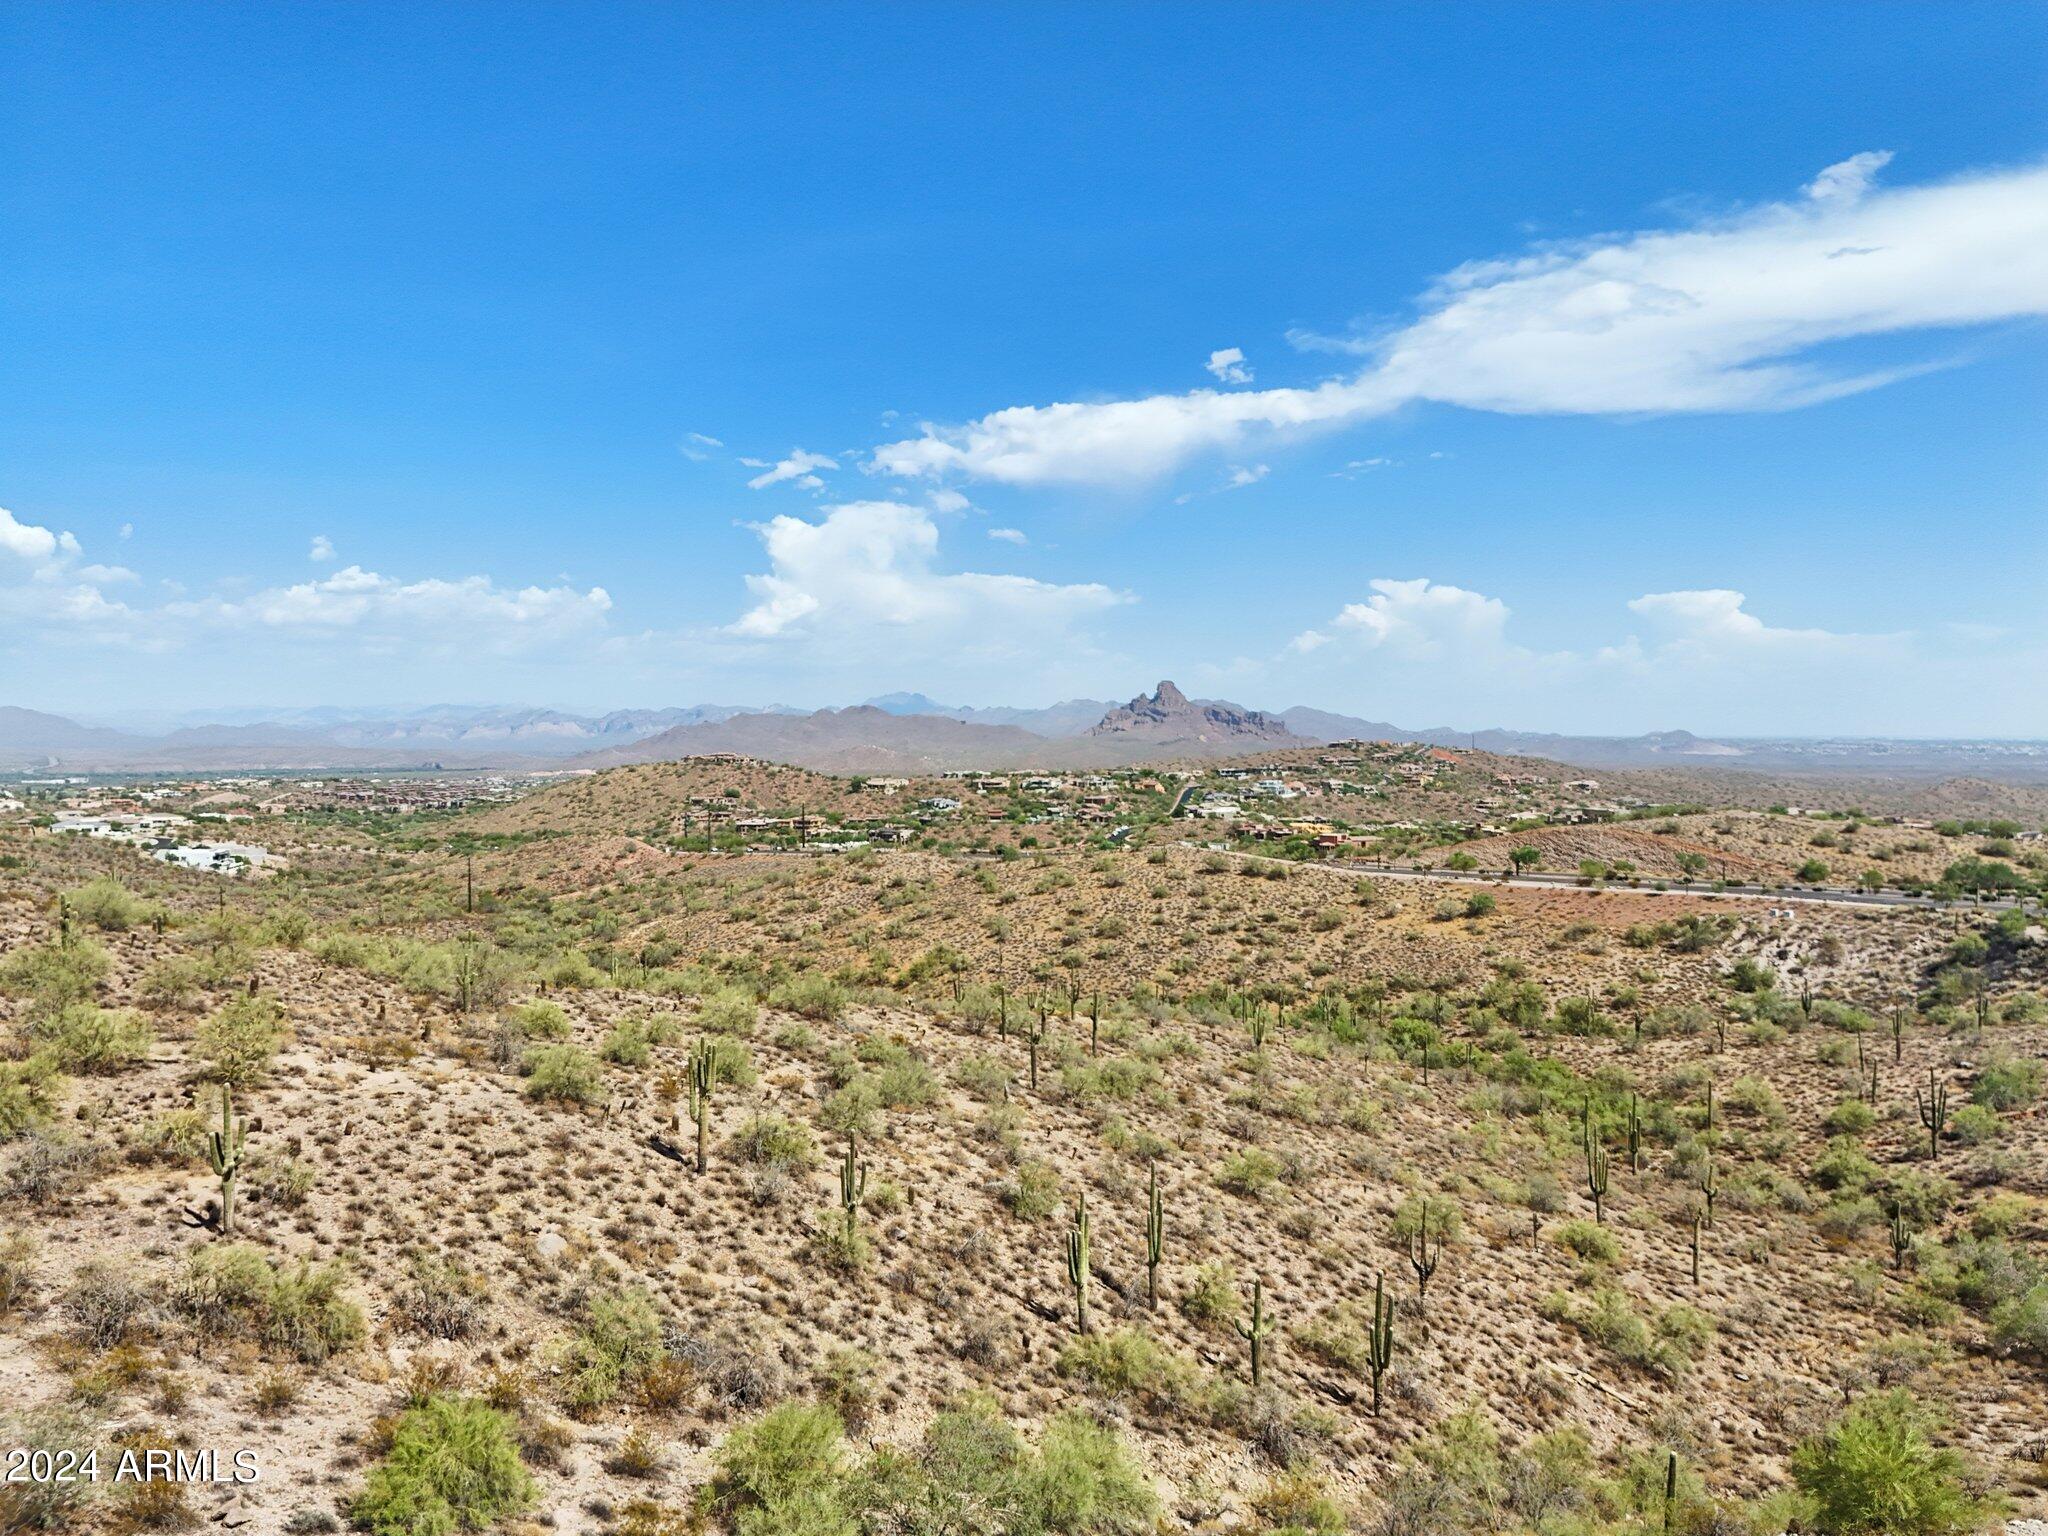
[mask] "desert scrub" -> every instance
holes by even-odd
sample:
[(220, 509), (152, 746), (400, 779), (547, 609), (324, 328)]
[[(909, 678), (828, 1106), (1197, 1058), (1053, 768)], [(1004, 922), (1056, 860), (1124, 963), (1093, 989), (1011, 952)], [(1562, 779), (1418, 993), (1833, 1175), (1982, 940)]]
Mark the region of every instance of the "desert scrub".
[(197, 999), (202, 989), (202, 972), (198, 962), (187, 956), (171, 954), (153, 962), (143, 973), (137, 987), (138, 996), (145, 1006), (156, 1009), (184, 1008)]
[(45, 1050), (20, 1061), (0, 1060), (0, 1142), (9, 1141), (24, 1135), (48, 1121), (65, 1080), (54, 1057)]
[(1083, 1380), (1109, 1398), (1134, 1400), (1168, 1412), (1186, 1409), (1200, 1379), (1196, 1366), (1135, 1327), (1072, 1337), (1062, 1348), (1056, 1362), (1059, 1374)]
[(814, 1139), (806, 1127), (775, 1114), (760, 1114), (749, 1119), (731, 1139), (731, 1148), (743, 1161), (792, 1173), (808, 1171), (816, 1165), (817, 1153)]
[(51, 944), (17, 949), (0, 960), (0, 993), (28, 1001), (32, 1014), (52, 1013), (69, 1004), (90, 1000), (110, 972), (111, 962), (105, 949), (89, 940), (74, 940), (68, 947)]
[(589, 1411), (610, 1402), (667, 1357), (660, 1321), (651, 1298), (640, 1289), (594, 1294), (585, 1304), (583, 1323), (562, 1350), (565, 1404), (576, 1411)]
[(1967, 1485), (1967, 1465), (1959, 1453), (1934, 1443), (1935, 1419), (1902, 1387), (1859, 1402), (1825, 1433), (1797, 1448), (1790, 1461), (1794, 1479), (1813, 1504), (1814, 1528), (1826, 1536), (1963, 1536), (1978, 1529), (1986, 1511)]
[(524, 1056), (521, 1066), (526, 1078), (524, 1089), (526, 1096), (539, 1100), (594, 1104), (604, 1101), (607, 1091), (602, 1066), (594, 1056), (574, 1045), (551, 1045), (532, 1048)]
[(698, 1011), (696, 1022), (699, 1028), (707, 1033), (747, 1036), (752, 1034), (758, 1024), (759, 1010), (752, 994), (734, 989), (723, 989), (705, 998)]
[(830, 977), (811, 970), (791, 977), (774, 988), (767, 999), (770, 1007), (819, 1022), (835, 1022), (843, 1015), (848, 1003), (846, 988)]
[(1971, 1103), (1990, 1110), (1999, 1111), (2022, 1108), (2041, 1095), (2045, 1069), (2041, 1062), (2024, 1058), (2006, 1058), (1987, 1064), (1979, 1073), (1971, 1089)]
[(514, 1004), (505, 1011), (504, 1020), (522, 1038), (545, 1040), (565, 1039), (573, 1032), (568, 1013), (559, 1005), (546, 999), (531, 999)]
[(1201, 1324), (1214, 1325), (1230, 1321), (1237, 1317), (1240, 1307), (1234, 1270), (1228, 1263), (1220, 1261), (1197, 1266), (1179, 1300), (1180, 1309), (1187, 1318)]
[(199, 1025), (193, 1046), (208, 1081), (238, 1087), (261, 1082), (274, 1056), (290, 1037), (290, 1028), (278, 1003), (265, 995), (235, 997)]
[(318, 1364), (365, 1337), (363, 1312), (341, 1294), (347, 1275), (338, 1263), (315, 1264), (302, 1260), (290, 1268), (275, 1268), (252, 1244), (232, 1243), (195, 1250), (170, 1286), (170, 1303), (205, 1333), (218, 1337), (234, 1332), (251, 1333), (267, 1347), (286, 1351), (306, 1364)]
[(1620, 1241), (1605, 1227), (1579, 1218), (1561, 1224), (1552, 1235), (1564, 1247), (1581, 1259), (1592, 1263), (1611, 1264), (1618, 1262), (1621, 1256)]
[(384, 1459), (370, 1474), (363, 1492), (350, 1507), (353, 1520), (377, 1536), (443, 1536), (456, 1530), (482, 1530), (532, 1505), (536, 1491), (534, 1481), (523, 1465), (506, 1416), (475, 1398), (441, 1394), (407, 1410), (399, 1419)]
[(1675, 1304), (1648, 1320), (1636, 1312), (1626, 1295), (1614, 1286), (1603, 1285), (1595, 1289), (1591, 1306), (1578, 1307), (1564, 1293), (1551, 1293), (1542, 1306), (1544, 1316), (1571, 1323), (1588, 1337), (1627, 1363), (1673, 1378), (1682, 1375), (1713, 1334), (1713, 1325), (1702, 1313), (1683, 1303)]
[(1060, 1203), (1060, 1184), (1056, 1170), (1048, 1163), (1036, 1158), (1019, 1164), (1011, 1181), (1005, 1189), (1003, 1199), (1012, 1214), (1025, 1221), (1038, 1222), (1053, 1213)]
[(1281, 1159), (1261, 1148), (1247, 1147), (1225, 1159), (1214, 1175), (1215, 1182), (1225, 1190), (1249, 1198), (1264, 1198), (1276, 1188), (1287, 1168)]
[(147, 905), (111, 877), (101, 876), (64, 893), (63, 900), (74, 918), (102, 931), (122, 932), (145, 920), (149, 910)]
[(716, 1474), (700, 1503), (738, 1536), (849, 1536), (857, 1530), (957, 1530), (968, 1511), (976, 1529), (1020, 1536), (1133, 1536), (1151, 1529), (1158, 1507), (1148, 1480), (1115, 1430), (1072, 1411), (1052, 1417), (1034, 1448), (983, 1399), (935, 1415), (918, 1445), (876, 1451), (864, 1465), (851, 1461), (839, 1417), (826, 1405), (788, 1403), (728, 1436), (718, 1455)]
[(131, 1010), (110, 1010), (85, 1001), (68, 1005), (31, 1023), (29, 1037), (53, 1055), (63, 1070), (82, 1075), (107, 1075), (146, 1059), (155, 1037), (147, 1022)]
[(486, 1281), (445, 1258), (422, 1252), (413, 1257), (410, 1282), (395, 1298), (394, 1311), (410, 1328), (426, 1336), (450, 1340), (468, 1336), (482, 1323), (489, 1296)]

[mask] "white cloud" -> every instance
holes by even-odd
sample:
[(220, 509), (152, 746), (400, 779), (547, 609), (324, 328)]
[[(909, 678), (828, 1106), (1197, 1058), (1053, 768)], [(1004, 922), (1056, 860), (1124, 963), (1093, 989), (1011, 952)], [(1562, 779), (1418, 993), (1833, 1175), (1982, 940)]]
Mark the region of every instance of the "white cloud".
[(124, 541), (130, 539), (134, 532), (134, 526), (132, 522), (125, 522), (119, 528), (118, 537)]
[(78, 568), (71, 574), (79, 581), (96, 585), (112, 585), (139, 582), (140, 578), (136, 572), (128, 568), (116, 565), (98, 564), (89, 564)]
[(949, 488), (936, 488), (927, 493), (927, 500), (934, 510), (944, 513), (952, 514), (969, 510), (973, 504), (967, 496)]
[(1253, 372), (1245, 362), (1245, 355), (1240, 348), (1230, 347), (1212, 351), (1205, 366), (1207, 371), (1223, 383), (1233, 385), (1248, 384), (1253, 381)]
[(336, 550), (330, 538), (323, 534), (317, 534), (312, 537), (307, 559), (317, 563), (326, 563), (336, 559)]
[[(1465, 654), (1503, 649), (1509, 610), (1499, 599), (1418, 577), (1410, 580), (1376, 579), (1369, 583), (1374, 595), (1361, 602), (1345, 605), (1330, 622), (1329, 627), (1372, 648), (1386, 647), (1419, 655), (1438, 655), (1449, 649)], [(1297, 650), (1315, 650), (1335, 637), (1311, 630), (1293, 642)]]
[(1877, 174), (1894, 158), (1891, 151), (1867, 151), (1852, 156), (1845, 160), (1824, 168), (1803, 190), (1807, 197), (1817, 201), (1856, 200), (1869, 190)]
[(352, 565), (318, 580), (261, 590), (244, 598), (171, 603), (159, 611), (175, 622), (192, 626), (244, 629), (330, 639), (347, 635), (372, 648), (425, 644), (454, 644), (482, 650), (517, 650), (602, 628), (612, 602), (600, 586), (581, 591), (569, 586), (507, 588), (482, 575), (403, 581)]
[(1663, 646), (1702, 655), (1818, 647), (1843, 648), (1879, 643), (1892, 637), (1866, 636), (1834, 632), (1819, 628), (1774, 628), (1746, 610), (1744, 593), (1728, 589), (1699, 589), (1646, 594), (1629, 601), (1628, 609), (1648, 621)]
[(987, 529), (987, 537), (992, 540), (1006, 542), (1021, 546), (1028, 544), (1027, 536), (1019, 529), (1004, 527)]
[(722, 441), (709, 435), (690, 431), (678, 445), (678, 450), (685, 458), (698, 462), (706, 461), (710, 456), (709, 450), (721, 449), (725, 446)]
[[(812, 471), (838, 468), (837, 459), (796, 448), (790, 454), (748, 481), (749, 488), (759, 490), (779, 483), (792, 482), (804, 489), (821, 489), (824, 482)], [(750, 465), (759, 461), (747, 460)]]
[(730, 636), (759, 640), (817, 637), (841, 652), (882, 644), (898, 654), (913, 641), (937, 648), (1012, 649), (1043, 642), (1129, 598), (1099, 584), (1055, 585), (1019, 576), (936, 570), (939, 531), (927, 509), (899, 502), (867, 501), (830, 506), (815, 524), (785, 514), (757, 527), (770, 563), (769, 572), (745, 578), (756, 604), (725, 630)]
[(1230, 489), (1240, 488), (1254, 484), (1265, 478), (1270, 471), (1269, 466), (1263, 463), (1249, 466), (1233, 466), (1229, 472), (1225, 488)]
[(1338, 343), (1302, 339), (1369, 359), (1359, 373), (1315, 386), (1010, 407), (957, 426), (925, 424), (921, 436), (879, 446), (869, 467), (897, 476), (962, 476), (1020, 485), (1138, 482), (1170, 472), (1198, 453), (1232, 451), (1247, 441), (1359, 421), (1423, 400), (1497, 412), (1606, 414), (1790, 409), (1877, 387), (1924, 368), (1924, 363), (1848, 372), (1816, 359), (1817, 350), (1834, 341), (2048, 314), (2048, 167), (2034, 166), (1889, 191), (1871, 185), (1887, 156), (1870, 151), (1823, 170), (1803, 197), (1677, 228), (1615, 235), (1457, 267), (1425, 293), (1418, 320), (1375, 337)]
[(80, 551), (76, 540), (69, 532), (59, 533), (45, 527), (20, 521), (6, 508), (0, 506), (0, 552), (37, 567), (54, 563), (62, 557), (75, 555)]

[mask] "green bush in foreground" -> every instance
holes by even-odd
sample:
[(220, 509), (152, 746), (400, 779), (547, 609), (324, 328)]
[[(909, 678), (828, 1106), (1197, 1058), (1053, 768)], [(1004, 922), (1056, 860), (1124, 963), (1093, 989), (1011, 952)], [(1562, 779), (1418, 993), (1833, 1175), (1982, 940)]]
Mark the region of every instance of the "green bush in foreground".
[(481, 1530), (531, 1505), (536, 1484), (521, 1462), (506, 1416), (475, 1399), (439, 1394), (402, 1415), (385, 1460), (374, 1469), (351, 1511), (354, 1520), (377, 1536), (446, 1536), (456, 1530)]
[(1854, 1405), (1826, 1434), (1801, 1446), (1792, 1456), (1792, 1476), (1814, 1502), (1814, 1529), (1824, 1536), (1963, 1536), (1978, 1529), (1986, 1511), (1964, 1484), (1965, 1464), (1959, 1453), (1932, 1443), (1930, 1417), (1905, 1390), (1895, 1390)]
[(787, 1403), (730, 1435), (719, 1453), (717, 1475), (704, 1496), (704, 1506), (738, 1536), (851, 1536), (860, 1531), (1001, 1531), (1006, 1536), (1133, 1536), (1152, 1528), (1157, 1506), (1150, 1484), (1115, 1430), (1080, 1412), (1055, 1416), (1034, 1448), (987, 1403), (976, 1401), (937, 1414), (916, 1447), (879, 1449), (862, 1464), (851, 1459), (836, 1412), (815, 1403)]

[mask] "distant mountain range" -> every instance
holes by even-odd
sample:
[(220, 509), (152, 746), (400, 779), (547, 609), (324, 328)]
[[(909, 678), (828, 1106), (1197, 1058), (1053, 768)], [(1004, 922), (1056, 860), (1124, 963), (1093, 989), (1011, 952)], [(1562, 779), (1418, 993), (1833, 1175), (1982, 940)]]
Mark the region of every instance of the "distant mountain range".
[(1761, 739), (1710, 740), (1679, 730), (1628, 737), (1592, 737), (1504, 730), (1413, 729), (1300, 705), (1271, 713), (1226, 701), (1190, 699), (1169, 680), (1123, 704), (1079, 698), (1036, 709), (947, 705), (915, 693), (891, 693), (850, 708), (803, 711), (784, 705), (705, 705), (586, 714), (543, 708), (443, 705), (405, 711), (332, 708), (219, 710), (160, 720), (153, 731), (121, 730), (18, 707), (0, 705), (0, 769), (129, 772), (211, 771), (591, 768), (729, 751), (833, 772), (912, 773), (961, 768), (1096, 767), (1180, 758), (1230, 756), (1351, 739), (1424, 743), (1553, 760), (1590, 768), (1733, 767), (1778, 773), (1971, 774), (2013, 782), (2048, 782), (2048, 743)]

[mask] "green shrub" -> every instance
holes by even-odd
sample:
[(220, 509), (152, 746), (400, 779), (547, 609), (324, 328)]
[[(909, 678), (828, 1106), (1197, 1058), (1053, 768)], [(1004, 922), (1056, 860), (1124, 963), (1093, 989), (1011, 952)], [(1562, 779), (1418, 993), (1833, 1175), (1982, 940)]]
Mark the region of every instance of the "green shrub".
[(17, 949), (0, 960), (0, 993), (28, 1000), (33, 1014), (51, 1014), (70, 1004), (90, 1000), (110, 972), (111, 963), (105, 948), (81, 938), (66, 946), (51, 944)]
[(1198, 1374), (1192, 1362), (1182, 1359), (1138, 1328), (1127, 1328), (1076, 1336), (1061, 1348), (1056, 1367), (1061, 1374), (1082, 1378), (1098, 1390), (1113, 1396), (1136, 1398), (1165, 1408), (1182, 1405), (1193, 1389)]
[(1857, 1403), (1823, 1435), (1798, 1447), (1791, 1458), (1792, 1477), (1814, 1502), (1814, 1529), (1824, 1536), (1962, 1536), (1977, 1529), (1984, 1510), (1965, 1485), (1966, 1464), (1957, 1452), (1933, 1444), (1931, 1418), (1903, 1388)]
[(605, 1061), (632, 1067), (644, 1067), (651, 1058), (652, 1044), (648, 1027), (643, 1020), (628, 1018), (620, 1022), (609, 1031), (600, 1047), (600, 1054)]
[(1604, 1227), (1582, 1219), (1574, 1219), (1561, 1224), (1553, 1234), (1558, 1242), (1582, 1259), (1599, 1263), (1615, 1263), (1622, 1254), (1618, 1240)]
[(30, 1036), (46, 1047), (65, 1071), (88, 1075), (109, 1074), (146, 1058), (154, 1039), (153, 1031), (134, 1011), (102, 1009), (91, 1002), (72, 1003), (30, 1025)]
[(593, 1104), (602, 1102), (608, 1096), (603, 1070), (598, 1060), (579, 1047), (564, 1044), (531, 1048), (524, 1056), (522, 1066), (526, 1079), (524, 1091), (527, 1096), (539, 1100)]
[(482, 1530), (532, 1505), (536, 1484), (523, 1465), (506, 1416), (476, 1399), (438, 1393), (402, 1414), (384, 1460), (371, 1472), (366, 1486), (350, 1510), (355, 1521), (377, 1536), (444, 1536), (456, 1530)]
[(587, 1301), (583, 1323), (564, 1349), (565, 1401), (574, 1409), (587, 1410), (602, 1406), (667, 1358), (660, 1320), (650, 1296), (636, 1288), (594, 1295)]
[(1994, 1140), (2002, 1133), (2002, 1123), (1996, 1111), (1978, 1103), (1970, 1103), (1953, 1112), (1949, 1123), (1951, 1132), (1959, 1143), (1965, 1146), (1979, 1146)]
[(170, 1290), (173, 1305), (211, 1333), (251, 1332), (267, 1346), (284, 1350), (306, 1363), (318, 1363), (365, 1337), (362, 1311), (340, 1294), (347, 1275), (338, 1264), (300, 1262), (290, 1269), (274, 1268), (259, 1249), (247, 1243), (208, 1246), (193, 1252)]
[(2030, 1103), (2041, 1094), (2045, 1068), (2040, 1061), (2024, 1058), (2010, 1058), (1987, 1064), (1979, 1073), (1971, 1091), (1971, 1099), (1974, 1104), (1996, 1111), (2015, 1109)]
[(1226, 1159), (1215, 1172), (1215, 1183), (1233, 1193), (1250, 1198), (1263, 1198), (1277, 1186), (1286, 1167), (1278, 1157), (1258, 1147), (1247, 1147)]
[(1056, 1172), (1050, 1164), (1036, 1159), (1019, 1164), (1011, 1183), (1004, 1194), (1005, 1202), (1013, 1214), (1025, 1221), (1039, 1221), (1050, 1215), (1058, 1206), (1060, 1199), (1060, 1183)]
[(522, 1036), (535, 1039), (558, 1040), (567, 1038), (573, 1031), (568, 1014), (560, 1005), (546, 999), (530, 999), (516, 1004), (506, 1010), (506, 1019)]
[(841, 1421), (832, 1408), (794, 1401), (776, 1407), (761, 1418), (730, 1433), (716, 1455), (716, 1473), (707, 1493), (710, 1504), (729, 1519), (740, 1536), (848, 1536), (855, 1530)]
[(1831, 1136), (1859, 1136), (1871, 1130), (1876, 1122), (1876, 1115), (1869, 1105), (1861, 1100), (1843, 1100), (1832, 1108), (1823, 1120), (1822, 1129)]
[(848, 1000), (845, 988), (835, 980), (818, 972), (806, 971), (786, 980), (771, 991), (768, 1000), (771, 1007), (822, 1022), (835, 1022), (844, 1013)]
[(705, 998), (699, 1009), (696, 1020), (697, 1026), (708, 1033), (744, 1036), (751, 1035), (757, 1026), (759, 1010), (752, 994), (736, 990), (722, 990)]
[(0, 1142), (10, 1141), (27, 1133), (47, 1120), (54, 1111), (56, 1100), (62, 1088), (63, 1078), (53, 1055), (45, 1050), (22, 1060), (0, 1060)]
[(732, 1139), (734, 1148), (743, 1159), (749, 1162), (796, 1172), (806, 1171), (815, 1166), (817, 1159), (815, 1143), (809, 1129), (775, 1114), (760, 1114), (749, 1119)]
[(123, 932), (146, 919), (148, 906), (111, 877), (101, 876), (66, 893), (64, 898), (72, 915), (79, 920), (102, 931)]
[(234, 997), (200, 1025), (195, 1037), (194, 1052), (203, 1063), (206, 1080), (232, 1086), (244, 1086), (262, 1081), (272, 1059), (292, 1033), (281, 1008), (272, 998), (259, 995)]

